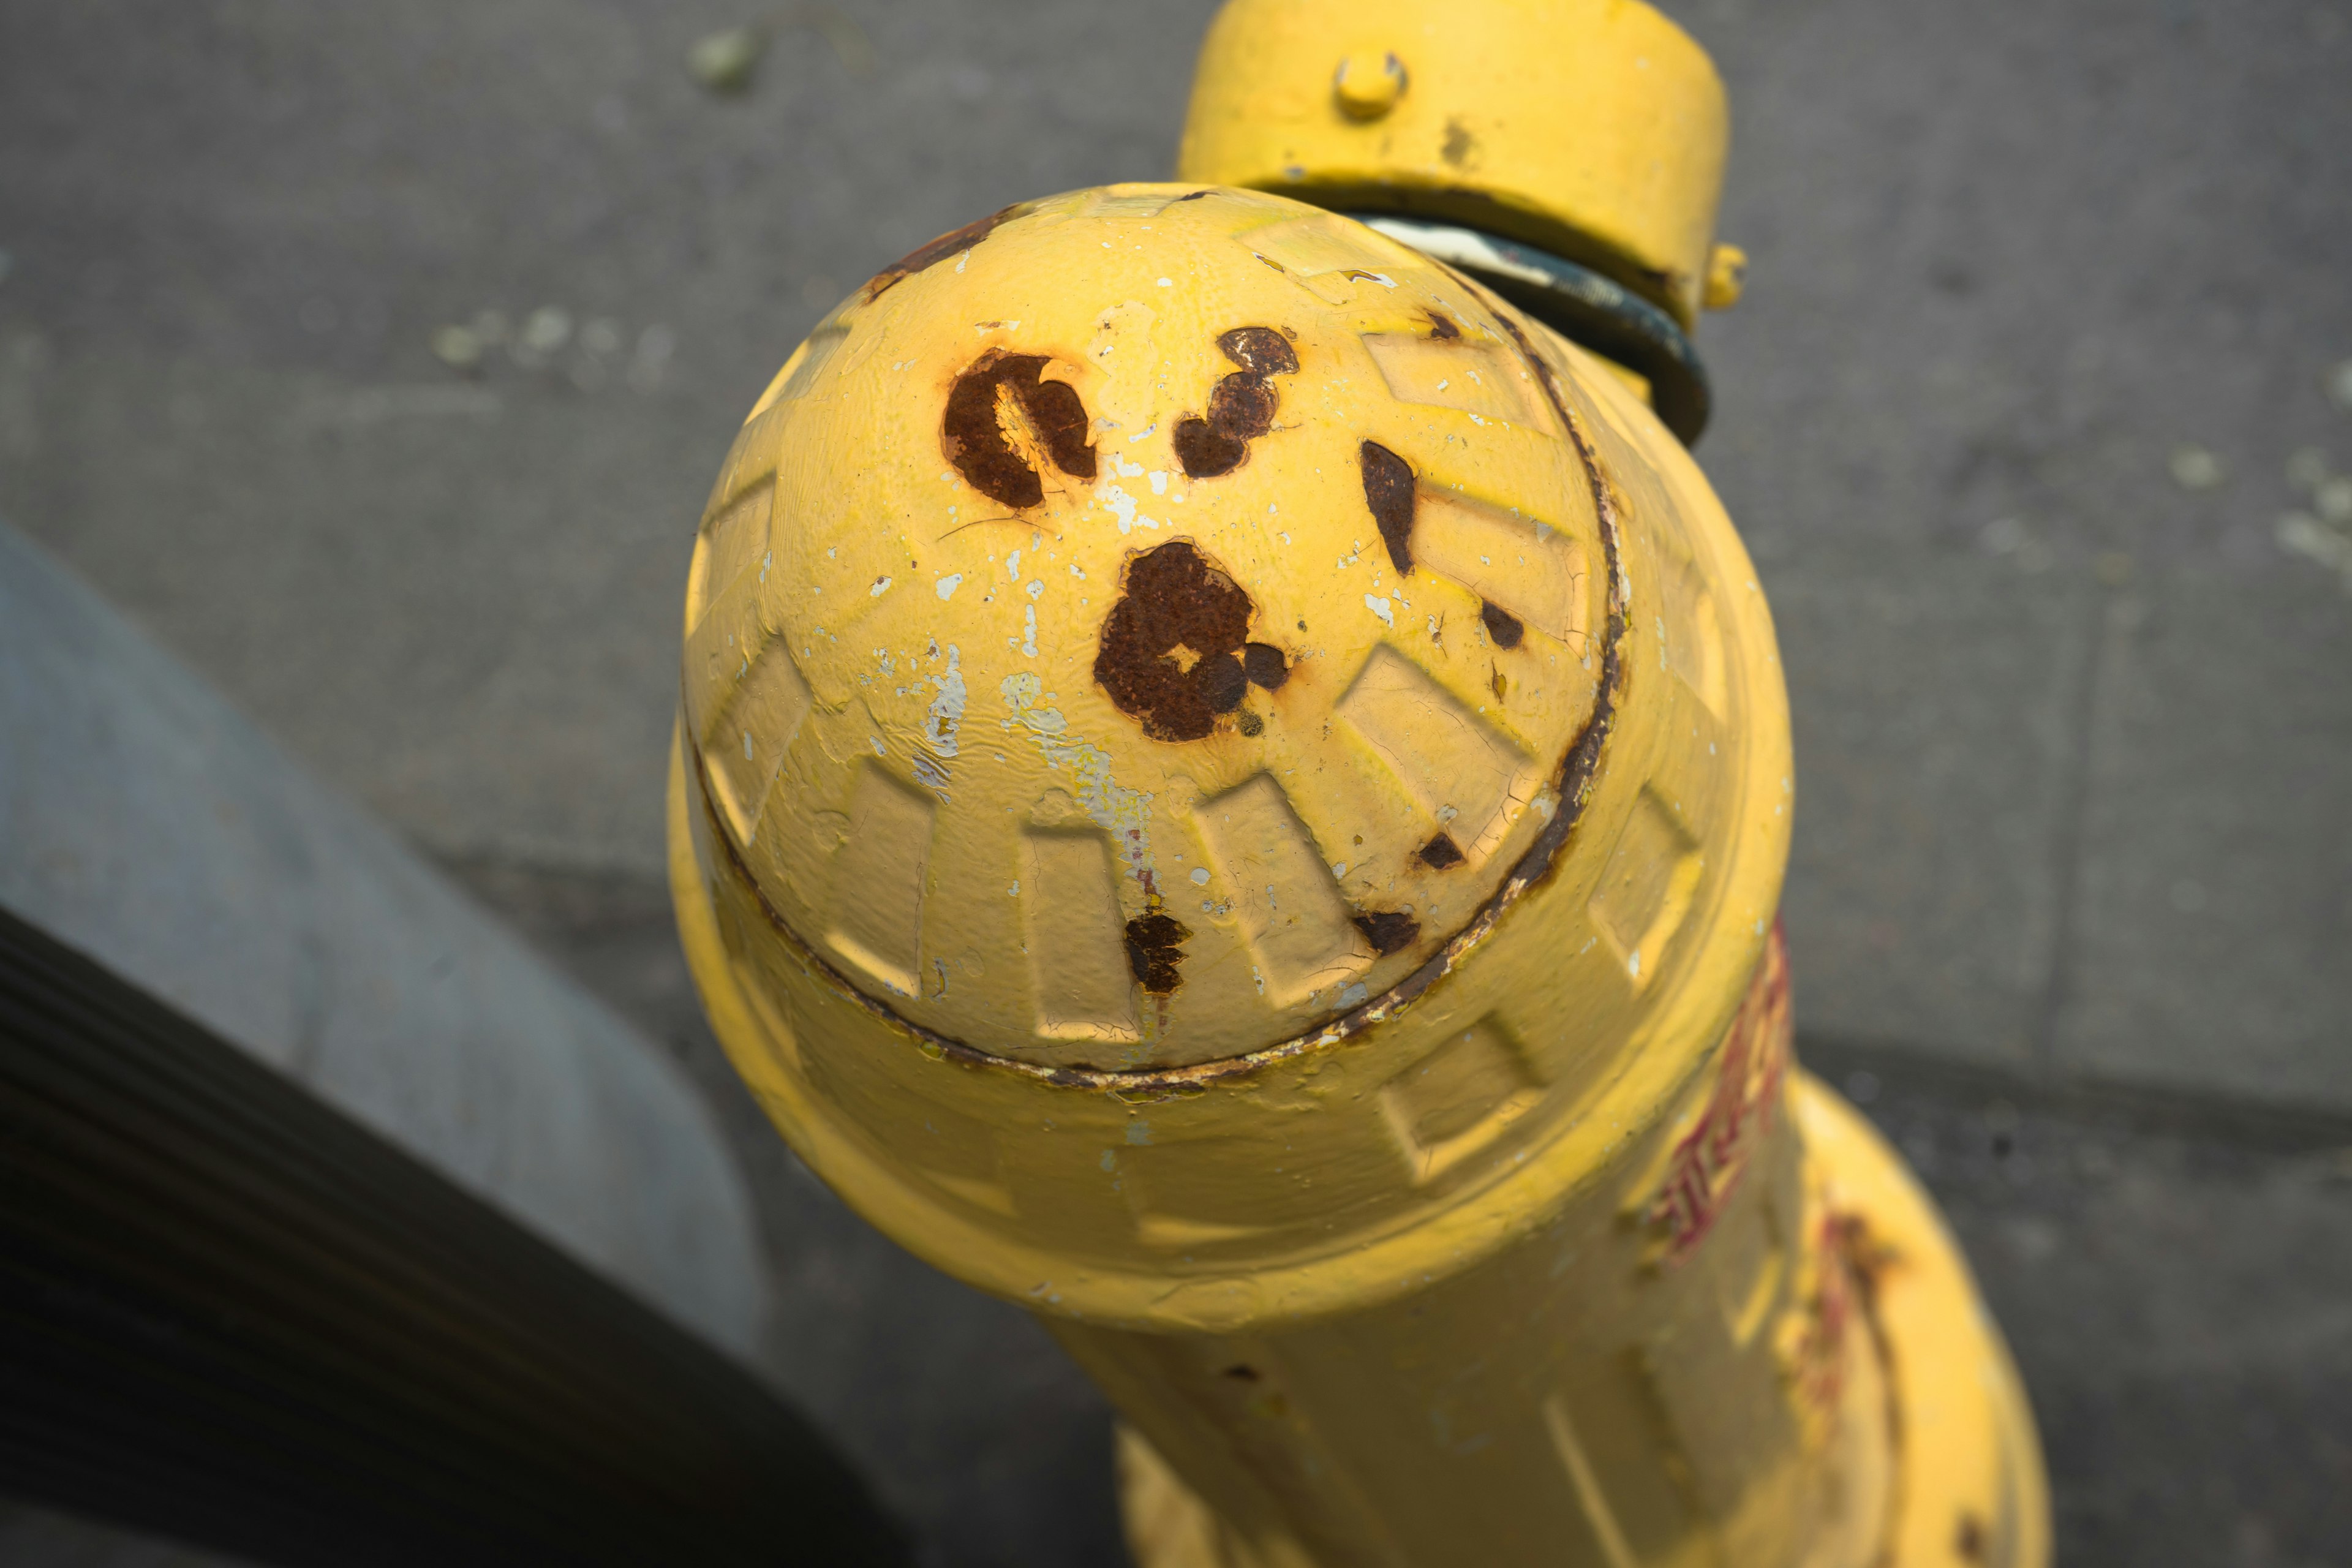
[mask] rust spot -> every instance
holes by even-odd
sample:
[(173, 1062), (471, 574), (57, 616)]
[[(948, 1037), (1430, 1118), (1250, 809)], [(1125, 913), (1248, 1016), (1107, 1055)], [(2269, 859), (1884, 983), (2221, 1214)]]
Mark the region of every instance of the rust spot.
[(1260, 1380), (1261, 1374), (1254, 1368), (1244, 1363), (1237, 1363), (1225, 1369), (1223, 1374), (1227, 1378), (1247, 1383), (1255, 1383)]
[(1448, 834), (1441, 831), (1418, 851), (1418, 858), (1433, 869), (1444, 870), (1462, 863), (1465, 857)]
[(1022, 405), (1057, 468), (1071, 477), (1091, 480), (1097, 474), (1096, 454), (1087, 437), (1089, 421), (1084, 405), (1076, 389), (1064, 383), (1037, 380), (1030, 387), (1016, 389)]
[(942, 423), (944, 450), (950, 463), (977, 490), (1015, 510), (1040, 505), (1045, 498), (1041, 475), (1007, 436), (1001, 405), (1009, 392), (1037, 444), (1065, 474), (1090, 480), (1097, 473), (1096, 453), (1087, 440), (1088, 416), (1076, 391), (1065, 384), (1039, 379), (1049, 362), (1045, 356), (991, 351), (960, 375), (949, 393)]
[(1447, 121), (1445, 136), (1441, 148), (1441, 155), (1446, 163), (1459, 170), (1477, 150), (1476, 139), (1461, 118), (1457, 115)]
[(1246, 452), (1244, 443), (1219, 436), (1206, 421), (1194, 415), (1181, 417), (1173, 433), (1173, 445), (1178, 459), (1188, 476), (1197, 479), (1221, 476), (1237, 466)]
[(1244, 440), (1255, 438), (1271, 428), (1278, 400), (1275, 391), (1265, 380), (1253, 374), (1236, 374), (1224, 377), (1212, 392), (1208, 422), (1213, 430)]
[(1236, 468), (1247, 455), (1247, 443), (1271, 430), (1279, 398), (1267, 377), (1297, 373), (1297, 352), (1279, 331), (1265, 327), (1242, 327), (1226, 331), (1218, 340), (1221, 352), (1241, 369), (1221, 379), (1211, 393), (1206, 418), (1188, 414), (1178, 420), (1171, 436), (1176, 454), (1188, 478), (1215, 478)]
[(1227, 358), (1250, 374), (1260, 376), (1297, 374), (1300, 365), (1294, 348), (1281, 332), (1265, 327), (1252, 326), (1234, 329), (1220, 336), (1219, 346)]
[(1249, 680), (1242, 655), (1254, 606), (1248, 595), (1187, 541), (1178, 540), (1131, 557), (1124, 574), (1123, 593), (1105, 620), (1093, 675), (1122, 711), (1138, 720), (1148, 736), (1180, 742), (1204, 738), (1214, 730), (1218, 715), (1238, 708)]
[(1985, 1561), (1986, 1531), (1980, 1521), (1972, 1513), (1963, 1512), (1959, 1518), (1956, 1532), (1955, 1550), (1963, 1560), (1969, 1563), (1981, 1563)]
[(1193, 672), (1194, 683), (1212, 710), (1219, 713), (1230, 712), (1238, 708), (1247, 692), (1248, 683), (1242, 660), (1231, 652), (1220, 652), (1203, 657)]
[(996, 227), (1028, 210), (1027, 203), (1017, 203), (922, 245), (871, 279), (866, 286), (865, 296), (869, 303), (903, 279), (919, 273), (948, 258), (973, 247), (987, 238)]
[(1901, 1259), (1896, 1250), (1873, 1233), (1866, 1219), (1858, 1213), (1833, 1214), (1825, 1225), (1825, 1238), (1837, 1254), (1865, 1302), (1873, 1310), (1885, 1274)]
[(1443, 313), (1433, 309), (1426, 309), (1424, 312), (1431, 324), (1431, 337), (1435, 340), (1444, 341), (1460, 339), (1461, 334), (1458, 326)]
[(1418, 938), (1420, 929), (1418, 921), (1412, 915), (1397, 911), (1380, 911), (1353, 916), (1353, 922), (1363, 933), (1377, 953), (1384, 957), (1408, 947)]
[(1127, 921), (1125, 928), (1125, 939), (1131, 972), (1145, 992), (1163, 995), (1173, 992), (1181, 981), (1178, 969), (1185, 955), (1181, 945), (1192, 934), (1182, 923), (1165, 914), (1153, 912)]
[(1366, 440), (1360, 445), (1360, 458), (1365, 496), (1392, 563), (1401, 574), (1410, 575), (1413, 563), (1411, 544), (1415, 503), (1413, 473), (1403, 458), (1376, 442)]
[(1287, 659), (1279, 648), (1262, 642), (1248, 642), (1242, 650), (1242, 663), (1248, 681), (1267, 690), (1279, 689), (1287, 680)]
[(1236, 727), (1244, 737), (1255, 738), (1263, 732), (1264, 721), (1258, 715), (1244, 709), (1236, 717)]
[(1482, 601), (1481, 618), (1488, 637), (1497, 647), (1508, 649), (1520, 646), (1524, 634), (1523, 623), (1517, 617), (1490, 602)]

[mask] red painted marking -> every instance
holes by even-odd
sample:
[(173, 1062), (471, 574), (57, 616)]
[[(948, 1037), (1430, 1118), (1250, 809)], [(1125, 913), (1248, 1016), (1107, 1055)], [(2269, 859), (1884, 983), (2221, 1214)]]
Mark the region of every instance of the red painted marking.
[(1772, 1123), (1792, 1053), (1789, 973), (1781, 929), (1776, 921), (1747, 994), (1719, 1051), (1715, 1087), (1696, 1125), (1675, 1147), (1663, 1184), (1645, 1216), (1665, 1233), (1667, 1265), (1683, 1263), (1706, 1237)]

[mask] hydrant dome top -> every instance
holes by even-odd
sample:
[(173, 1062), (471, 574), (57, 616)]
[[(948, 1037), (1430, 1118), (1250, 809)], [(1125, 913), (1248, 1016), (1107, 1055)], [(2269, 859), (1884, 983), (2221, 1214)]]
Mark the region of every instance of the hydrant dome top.
[(917, 1029), (977, 1052), (1040, 1067), (1146, 1071), (1229, 1061), (1315, 1032), (1428, 984), (1538, 858), (1602, 703), (1612, 559), (1592, 470), (1522, 328), (1455, 275), (1363, 226), (1279, 197), (1180, 184), (1089, 190), (1009, 210), (925, 247), (860, 289), (802, 344), (752, 411), (710, 497), (688, 584), (686, 733), (718, 840), (803, 960)]
[(1416, 1289), (1468, 1267), (1576, 1193), (1692, 1088), (1753, 986), (1785, 866), (1791, 786), (1785, 700), (1760, 587), (1727, 518), (1689, 456), (1608, 365), (1370, 227), (1273, 195), (1182, 184), (1104, 187), (1006, 211), (924, 247), (860, 289), (796, 349), (740, 430), (706, 509), (688, 587), (682, 712), (671, 777), (670, 862), (683, 943), (719, 1037), (801, 1157), (877, 1225), (963, 1279), (1092, 1321), (1165, 1329), (1285, 1321)]

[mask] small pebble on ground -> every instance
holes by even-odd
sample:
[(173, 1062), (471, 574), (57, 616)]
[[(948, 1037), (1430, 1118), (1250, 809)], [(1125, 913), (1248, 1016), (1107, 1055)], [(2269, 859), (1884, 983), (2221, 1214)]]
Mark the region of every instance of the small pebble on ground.
[(2184, 444), (2174, 448), (2168, 463), (2173, 479), (2182, 489), (2193, 491), (2210, 490), (2221, 484), (2226, 476), (2226, 470), (2221, 458), (2208, 448), (2193, 444)]
[(765, 37), (759, 28), (746, 26), (726, 29), (708, 35), (697, 42), (689, 51), (688, 62), (690, 72), (701, 85), (714, 93), (740, 94), (751, 86), (755, 68), (765, 46)]

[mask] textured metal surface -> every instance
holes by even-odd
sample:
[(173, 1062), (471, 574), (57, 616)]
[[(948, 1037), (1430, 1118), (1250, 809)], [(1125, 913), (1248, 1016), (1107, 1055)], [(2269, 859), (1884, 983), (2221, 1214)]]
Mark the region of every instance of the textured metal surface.
[[(1896, 1437), (1885, 1457), (1903, 1503), (1900, 1527), (1867, 1551), (1877, 1568), (1962, 1563), (1999, 1566), (2048, 1562), (2048, 1505), (2034, 1420), (2006, 1349), (1972, 1306), (1973, 1284), (1932, 1203), (1853, 1108), (1806, 1075), (1797, 1078), (1791, 1108), (1806, 1128), (1809, 1156), (1828, 1171), (1847, 1209), (1848, 1236), (1863, 1245), (1842, 1306), (1845, 1331), (1871, 1335), (1896, 1370), (1891, 1383), (1856, 1390), (1865, 1401), (1885, 1401)], [(1287, 1561), (1219, 1520), (1139, 1434), (1123, 1426), (1119, 1440), (1120, 1474), (1132, 1552), (1146, 1568), (1252, 1568)], [(1555, 1423), (1555, 1441), (1575, 1446), (1570, 1483), (1593, 1524), (1590, 1560), (1614, 1567), (1637, 1562), (1638, 1519), (1621, 1519), (1603, 1503), (1601, 1479), (1563, 1417)], [(1989, 1405), (1972, 1410), (1965, 1391), (1974, 1384), (1998, 1391)], [(1956, 1427), (1980, 1423), (1964, 1440)], [(1816, 1539), (1816, 1552), (1835, 1543)]]

